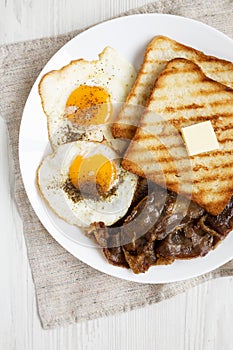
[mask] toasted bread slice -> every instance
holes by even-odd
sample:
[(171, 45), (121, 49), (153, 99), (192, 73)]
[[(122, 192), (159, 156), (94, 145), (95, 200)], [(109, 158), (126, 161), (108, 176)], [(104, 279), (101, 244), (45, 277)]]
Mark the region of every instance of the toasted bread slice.
[[(134, 137), (124, 157), (122, 164), (124, 168), (143, 177), (147, 177), (154, 182), (182, 195), (189, 196), (209, 213), (216, 215), (222, 211), (229, 201), (233, 193), (233, 90), (206, 77), (198, 65), (186, 59), (178, 58), (170, 61), (160, 75), (151, 94), (148, 109), (143, 115)], [(189, 157), (184, 143), (180, 133), (181, 128), (207, 120), (211, 120), (220, 148), (216, 150)]]
[(185, 58), (190, 60), (199, 65), (205, 74), (206, 75), (214, 80), (233, 88), (233, 63), (214, 57), (206, 55), (199, 51), (163, 36), (156, 36), (149, 44), (146, 50), (143, 63), (136, 80), (127, 99), (116, 120), (113, 126), (112, 132), (114, 137), (131, 139), (134, 135), (137, 126), (142, 113), (143, 107), (147, 106), (151, 91), (159, 74), (164, 68), (168, 61), (175, 58)]

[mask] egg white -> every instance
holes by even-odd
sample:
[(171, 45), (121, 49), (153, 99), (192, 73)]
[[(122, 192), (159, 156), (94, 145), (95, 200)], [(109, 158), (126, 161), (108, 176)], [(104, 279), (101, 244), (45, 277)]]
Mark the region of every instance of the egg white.
[(109, 95), (113, 108), (118, 107), (124, 102), (136, 78), (136, 72), (133, 66), (129, 63), (114, 49), (110, 47), (106, 47), (100, 55), (98, 60), (94, 61), (87, 61), (82, 59), (72, 62), (59, 70), (47, 73), (41, 80), (39, 87), (39, 92), (41, 99), (43, 108), (47, 118), (49, 139), (53, 149), (62, 144), (73, 141), (78, 140), (96, 141), (101, 142), (106, 139), (114, 148), (118, 148), (117, 140), (113, 141), (111, 130), (111, 124), (107, 123), (103, 125), (84, 127), (73, 125), (68, 118), (64, 117), (65, 113), (66, 102), (69, 96), (75, 89), (81, 85), (85, 85), (102, 87)]
[[(137, 176), (123, 169), (120, 165), (120, 160), (116, 152), (109, 147), (103, 144), (95, 142), (76, 141), (71, 143), (65, 144), (58, 147), (55, 152), (47, 156), (41, 163), (37, 172), (37, 181), (40, 192), (51, 208), (57, 215), (68, 223), (81, 227), (87, 227), (92, 223), (102, 221), (107, 225), (111, 225), (125, 215), (132, 201), (137, 185)], [(105, 198), (100, 197), (98, 200), (84, 198), (75, 203), (63, 189), (64, 184), (68, 177), (70, 165), (75, 157), (79, 155), (85, 157), (94, 155), (95, 154), (101, 154), (110, 160), (114, 160), (117, 170), (117, 175), (118, 179), (116, 185), (116, 189), (113, 194)]]

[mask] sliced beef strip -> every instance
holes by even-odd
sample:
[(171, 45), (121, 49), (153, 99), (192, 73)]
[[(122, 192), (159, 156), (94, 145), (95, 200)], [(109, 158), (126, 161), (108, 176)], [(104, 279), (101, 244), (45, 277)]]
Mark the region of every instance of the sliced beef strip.
[[(90, 230), (92, 235), (94, 235), (97, 242), (103, 249), (103, 251), (109, 263), (119, 266), (125, 267), (129, 267), (129, 262), (132, 261), (132, 267), (138, 262), (134, 262), (130, 259), (130, 255), (123, 251), (122, 241), (130, 240), (131, 245), (134, 237), (132, 230), (127, 232), (129, 236), (126, 237), (126, 232), (122, 232), (121, 228), (113, 227), (106, 227), (103, 223), (99, 222), (97, 223), (93, 223)], [(152, 209), (156, 209), (159, 205), (158, 200), (156, 203), (156, 198), (158, 198), (158, 190), (156, 193), (152, 193), (148, 199), (148, 195), (142, 199), (136, 207), (135, 207), (130, 215), (131, 220), (136, 220), (137, 216), (144, 212), (144, 216), (144, 219), (148, 219), (148, 215), (151, 213)], [(155, 263), (155, 255), (153, 258), (153, 245), (145, 247), (145, 245), (141, 243), (141, 248), (146, 249), (141, 256), (141, 262), (138, 263), (138, 266), (143, 265), (143, 270), (142, 272), (147, 270), (151, 265)], [(137, 251), (137, 256), (134, 258), (140, 260), (140, 256)], [(141, 219), (136, 225), (138, 228), (138, 224), (142, 225)], [(141, 225), (138, 232), (141, 234), (142, 230)], [(146, 204), (148, 204), (147, 211), (144, 211)], [(163, 189), (160, 193), (164, 193)], [(159, 212), (158, 214), (156, 210), (157, 216), (159, 216)], [(139, 270), (139, 267), (136, 269)]]
[[(155, 247), (155, 242), (158, 240), (163, 240), (172, 231), (180, 229), (195, 219), (199, 218), (204, 214), (204, 210), (194, 203), (188, 201), (184, 198), (180, 198), (177, 202), (177, 197), (174, 193), (169, 192), (166, 198), (166, 202), (164, 208), (162, 208), (162, 202), (164, 199), (161, 195), (161, 202), (158, 201), (158, 195), (153, 192), (149, 199), (145, 198), (138, 205), (128, 218), (124, 221), (128, 224), (131, 220), (134, 225), (131, 225), (131, 242), (123, 246), (123, 250), (125, 255), (126, 260), (134, 273), (146, 272), (151, 265), (170, 263), (175, 259), (171, 256), (159, 256), (160, 259), (157, 261), (158, 256)], [(145, 220), (136, 220), (139, 216), (141, 208), (144, 208)], [(142, 232), (146, 232), (144, 235), (138, 238), (137, 233), (138, 231)], [(157, 215), (158, 221), (151, 219), (152, 215)], [(154, 224), (147, 231), (149, 221), (150, 225), (153, 220)], [(148, 208), (154, 206), (154, 210), (149, 212)], [(125, 226), (123, 226), (123, 235), (125, 232)], [(149, 216), (151, 221), (147, 220), (147, 215)], [(186, 210), (186, 216), (183, 218), (184, 213)]]
[(106, 225), (102, 222), (96, 222), (92, 224), (91, 225), (91, 231), (95, 238), (97, 242), (103, 249), (104, 254), (110, 264), (122, 267), (129, 268), (129, 266), (126, 260), (119, 240), (120, 236), (117, 231), (116, 229), (114, 233), (111, 229), (111, 234), (109, 234), (109, 228), (105, 226)]
[(137, 251), (133, 251), (127, 250), (126, 246), (123, 246), (124, 255), (127, 262), (135, 274), (142, 273), (143, 273), (149, 269), (149, 267), (156, 264), (157, 258), (155, 254), (154, 248), (154, 244), (155, 243), (146, 241), (147, 240), (143, 237), (139, 239), (141, 245), (137, 244)]
[(156, 242), (155, 247), (156, 254), (158, 258), (175, 259), (189, 259), (200, 256), (204, 256), (213, 248), (214, 244), (214, 237), (207, 233), (201, 231), (197, 226), (190, 222), (188, 225), (179, 230), (173, 232), (168, 235), (164, 240), (160, 242)]
[[(122, 230), (118, 227), (107, 228), (103, 223), (94, 223), (94, 229), (92, 233), (96, 240), (103, 248), (104, 253), (106, 257), (111, 264), (123, 267), (130, 267), (134, 273), (139, 273), (147, 271), (151, 265), (166, 264), (172, 263), (176, 259), (189, 259), (200, 256), (204, 256), (220, 242), (229, 232), (233, 226), (233, 198), (221, 214), (217, 216), (212, 216), (208, 214), (201, 208), (193, 202), (188, 203), (186, 199), (180, 199), (176, 208), (177, 202), (177, 198), (175, 194), (171, 192), (167, 193), (166, 202), (162, 210), (164, 200), (165, 192), (159, 188), (156, 187), (154, 192), (144, 198), (133, 208), (128, 212), (129, 214), (124, 220), (124, 225)], [(187, 211), (185, 217), (182, 217), (185, 210)], [(126, 240), (128, 244), (123, 244)], [(186, 208), (189, 203), (188, 210)]]
[(164, 210), (164, 205), (166, 193), (162, 188), (159, 193), (155, 192), (144, 198), (135, 208), (125, 221), (122, 230), (122, 235), (127, 243), (123, 245), (123, 251), (125, 255), (125, 258), (134, 273), (142, 273), (148, 270), (150, 266), (155, 265), (157, 259), (154, 250), (154, 242), (150, 238), (150, 233)]
[(203, 209), (195, 203), (185, 198), (180, 196), (178, 200), (174, 193), (170, 193), (169, 200), (168, 198), (168, 203), (166, 203), (164, 214), (161, 218), (161, 220), (157, 226), (154, 229), (153, 239), (162, 240), (171, 232), (172, 232), (186, 226), (192, 220), (200, 217), (204, 214), (204, 209)]
[(204, 213), (204, 209), (203, 209), (195, 203), (189, 200), (184, 197), (177, 198), (176, 194), (172, 192), (169, 192), (164, 209), (160, 218), (156, 224), (147, 234), (149, 241), (159, 240), (163, 240), (169, 233), (174, 231), (180, 229), (188, 224), (192, 220), (200, 217)]
[(141, 238), (151, 230), (158, 223), (166, 205), (167, 199), (167, 194), (165, 190), (160, 187), (142, 199), (138, 204), (132, 211), (130, 215), (125, 219), (122, 229), (122, 245), (130, 245), (130, 250), (137, 240)]
[(147, 196), (148, 196), (148, 192), (157, 187), (159, 187), (146, 179), (140, 177), (138, 180), (137, 186), (135, 192), (132, 202), (126, 214), (122, 218), (112, 225), (109, 227), (116, 227), (121, 228), (124, 223), (126, 219), (132, 212), (141, 200)]
[(209, 224), (206, 223), (206, 219), (208, 215), (203, 215), (199, 221), (197, 225), (202, 231), (207, 233), (214, 237), (215, 237), (215, 241), (218, 242), (222, 239), (223, 239), (224, 236), (219, 233), (214, 229), (207, 225)]
[(108, 248), (103, 248), (103, 251), (106, 258), (110, 264), (121, 267), (128, 268), (129, 268), (129, 265), (125, 258), (125, 256), (123, 252), (121, 245), (120, 247)]
[(233, 196), (228, 204), (223, 211), (223, 212), (216, 216), (215, 216), (208, 214), (205, 221), (206, 225), (218, 232), (223, 238), (232, 230), (233, 226)]
[(206, 255), (211, 250), (215, 248), (218, 243), (226, 237), (233, 227), (233, 197), (221, 214), (213, 216), (204, 212), (198, 220), (194, 220), (180, 230), (171, 233), (160, 243), (157, 242), (155, 249), (158, 257), (180, 259), (188, 259)]
[(136, 190), (130, 207), (130, 211), (132, 211), (135, 207), (144, 197), (148, 195), (148, 191), (150, 191), (151, 187), (155, 188), (158, 186), (156, 185), (151, 183), (151, 182), (144, 178), (140, 177), (138, 180), (138, 182)]

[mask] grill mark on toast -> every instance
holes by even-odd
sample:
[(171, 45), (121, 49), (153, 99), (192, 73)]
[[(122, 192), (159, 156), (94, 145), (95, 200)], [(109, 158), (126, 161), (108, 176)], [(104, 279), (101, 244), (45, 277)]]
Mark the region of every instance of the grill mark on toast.
[(232, 93), (229, 100), (229, 98), (224, 100), (218, 101), (209, 102), (209, 105), (212, 107), (222, 106), (223, 104), (223, 106), (228, 105), (229, 107), (229, 105), (233, 106), (233, 102), (232, 97), (233, 99), (233, 95)]
[[(161, 133), (153, 134), (155, 135), (149, 134), (147, 135), (143, 134), (137, 137), (134, 141), (144, 141), (155, 140), (159, 140), (164, 139), (162, 140), (168, 139), (172, 137), (177, 137), (178, 132), (180, 136), (181, 134), (177, 129), (177, 133), (176, 132), (165, 133)], [(232, 138), (229, 137), (221, 139), (221, 133), (230, 129), (229, 126), (220, 127), (218, 126), (213, 125), (214, 130), (217, 136), (218, 136), (219, 133), (218, 143), (222, 143), (225, 141), (233, 141), (233, 135)], [(183, 125), (182, 127), (186, 127), (194, 124), (187, 123), (187, 125)], [(206, 120), (206, 119), (202, 119), (204, 120), (202, 121)], [(210, 120), (211, 119), (207, 119), (208, 120)], [(175, 124), (174, 127), (176, 127)]]
[(233, 128), (233, 125), (229, 124), (228, 125), (222, 126), (218, 126), (218, 130), (225, 131)]
[[(193, 185), (200, 184), (200, 182), (197, 178), (197, 180), (187, 180), (182, 179), (182, 183), (179, 182), (179, 177), (177, 177), (177, 181), (172, 181), (171, 179), (167, 179), (167, 181), (163, 181), (168, 185), (166, 186), (172, 190), (173, 190), (174, 187), (183, 187), (186, 185), (191, 187)], [(229, 194), (229, 190), (222, 186), (221, 188), (218, 183), (218, 188), (211, 188), (211, 192), (223, 194), (226, 189), (227, 194), (228, 192)], [(198, 194), (203, 193), (209, 193), (209, 190), (207, 189), (202, 189), (199, 185), (198, 190)], [(211, 182), (216, 182), (216, 177), (211, 179), (208, 179), (208, 182), (213, 183)], [(227, 180), (227, 178), (222, 178), (224, 179), (219, 179), (223, 182)], [(179, 175), (174, 173), (174, 177), (176, 174), (177, 176)]]
[(142, 134), (138, 135), (135, 135), (134, 142), (136, 142), (140, 140), (140, 141), (143, 140), (141, 141), (148, 140), (154, 140), (155, 136), (151, 134)]
[[(220, 188), (221, 192), (222, 193), (218, 195), (219, 197), (218, 196), (215, 200), (215, 198), (212, 199), (212, 203), (219, 203), (219, 198), (223, 198), (223, 195), (228, 194), (230, 193), (229, 189)], [(199, 188), (198, 193), (198, 195), (203, 196), (201, 195), (206, 195), (208, 192), (208, 190)], [(214, 188), (212, 189), (213, 193), (219, 193), (219, 188)], [(225, 197), (223, 201), (222, 199), (222, 203), (223, 202), (226, 202), (225, 204), (225, 205), (227, 204), (228, 200), (227, 203), (225, 199)], [(230, 201), (230, 198), (229, 199)], [(221, 200), (220, 202), (221, 203)]]
[[(201, 92), (197, 90), (196, 92), (196, 90), (192, 91), (192, 96), (195, 97), (199, 97), (200, 95), (204, 96), (208, 96), (206, 97), (217, 94), (217, 91), (221, 92), (223, 90), (221, 89), (217, 90), (216, 92), (216, 90), (209, 90), (211, 91), (203, 89)], [(165, 95), (161, 95), (158, 97), (160, 101), (164, 101), (167, 100), (167, 96)], [(177, 88), (183, 86), (183, 84), (176, 84), (176, 86)], [(195, 84), (197, 83), (195, 82), (194, 82)], [(233, 83), (232, 86), (233, 88)], [(233, 82), (233, 79), (232, 80)]]
[[(190, 159), (191, 162), (191, 159), (187, 156), (188, 157), (180, 157), (174, 158), (170, 155), (166, 157), (161, 157), (158, 159), (155, 160), (161, 164), (172, 163), (183, 161), (187, 161)], [(229, 168), (233, 167), (233, 161), (231, 162), (230, 163), (228, 159), (227, 162), (219, 163), (221, 164), (216, 164), (211, 166), (211, 170), (215, 170), (220, 168), (222, 169)], [(209, 168), (203, 164), (196, 164), (198, 165), (194, 165), (192, 169), (195, 172), (199, 172), (197, 171), (201, 170), (209, 171)], [(140, 164), (142, 164), (146, 165), (150, 163), (151, 159), (141, 159), (140, 162)], [(185, 171), (189, 171), (191, 167), (191, 165), (188, 167), (184, 167), (180, 170)], [(170, 172), (169, 169), (165, 172), (168, 173), (172, 173), (172, 171)], [(208, 159), (208, 155), (205, 154), (205, 155)]]
[[(220, 106), (226, 106), (227, 104), (228, 108), (231, 106), (233, 107), (233, 95), (232, 93), (231, 99), (227, 99), (219, 101), (208, 102), (207, 104), (197, 104), (193, 103), (193, 104), (172, 106), (167, 106), (164, 108), (163, 109), (164, 113), (173, 113), (179, 111), (188, 110), (192, 110), (195, 112), (196, 109), (198, 109), (210, 107), (216, 108)], [(154, 102), (152, 103), (156, 103), (156, 99), (152, 101)], [(151, 110), (155, 112), (158, 110), (154, 109), (156, 110)], [(159, 96), (158, 101), (160, 101), (160, 97)], [(231, 114), (231, 117), (233, 113), (228, 112)], [(160, 113), (159, 111), (156, 113)]]
[[(211, 151), (211, 155), (212, 157), (216, 157), (222, 155), (222, 151), (220, 150), (213, 150), (215, 151)], [(231, 151), (229, 151), (225, 150), (224, 152), (224, 156), (227, 155), (232, 156), (233, 154), (233, 152)], [(201, 153), (197, 156), (200, 158), (205, 158), (207, 155), (206, 153)], [(210, 157), (210, 153), (208, 153), (208, 157), (209, 155)], [(179, 158), (181, 160), (184, 158), (181, 158), (183, 157)], [(189, 158), (193, 159), (193, 155), (192, 157)]]
[[(191, 122), (196, 122), (196, 120), (200, 121), (213, 120), (217, 120), (221, 118), (232, 118), (233, 116), (233, 112), (226, 112), (224, 113), (219, 113), (217, 116), (216, 114), (212, 115), (207, 115), (205, 116), (199, 115), (191, 117), (185, 118), (181, 116), (182, 117), (177, 117), (171, 120), (169, 119), (166, 120), (166, 122), (170, 122), (169, 123), (174, 125), (174, 124)], [(164, 123), (164, 121), (160, 122), (161, 121), (157, 122), (146, 122), (146, 124), (141, 126), (142, 129), (147, 127), (148, 126), (158, 126)], [(162, 115), (162, 114), (161, 110), (160, 112), (156, 112), (160, 115)], [(165, 115), (164, 118), (166, 117)]]
[[(192, 172), (193, 171), (196, 175), (202, 168), (202, 170), (209, 171), (209, 168), (204, 165), (200, 164), (199, 164), (194, 167), (192, 169), (190, 164), (190, 167), (185, 167), (178, 169), (177, 170), (177, 171), (179, 174), (188, 172)], [(233, 162), (229, 163), (225, 163), (224, 165), (221, 164), (211, 167), (211, 171), (213, 171), (222, 168), (220, 169), (225, 169), (230, 168), (233, 166)], [(208, 175), (204, 177), (204, 180), (211, 181), (212, 179), (212, 181), (216, 180), (216, 174), (214, 175)], [(225, 180), (229, 178), (229, 175), (225, 175), (227, 176), (218, 176), (218, 180), (221, 181)], [(165, 172), (170, 175), (174, 174), (174, 169), (166, 169)], [(162, 165), (167, 163), (167, 162), (166, 158), (165, 161), (161, 161), (161, 159), (159, 159), (159, 163), (161, 166), (162, 168)], [(150, 173), (155, 175), (160, 175), (160, 173), (154, 171)], [(150, 161), (148, 161), (144, 163), (144, 167), (147, 163), (149, 166), (150, 162)], [(199, 183), (199, 180), (193, 180), (193, 183)], [(143, 162), (140, 162), (140, 164), (143, 164)]]
[(200, 105), (193, 103), (194, 104), (184, 105), (183, 105), (175, 107), (170, 106), (166, 107), (165, 108), (165, 112), (172, 112), (182, 110), (180, 111), (184, 110), (191, 109), (193, 110), (203, 108), (206, 106)]
[(172, 138), (171, 137), (176, 135), (174, 134), (172, 135), (171, 133), (167, 134), (159, 134), (155, 135), (151, 134), (141, 134), (135, 137), (134, 141), (136, 142), (139, 141), (139, 142), (143, 141), (158, 140), (160, 135), (160, 137), (168, 138)]
[(231, 138), (225, 138), (221, 140), (218, 140), (219, 143), (223, 145), (229, 142), (233, 142), (233, 137)]
[[(225, 168), (229, 168), (233, 167), (233, 162), (226, 162), (228, 163), (223, 163), (216, 165), (216, 164), (210, 168), (212, 169), (210, 170), (215, 170), (220, 168), (225, 169)], [(209, 168), (201, 164), (199, 164), (195, 166), (194, 165), (193, 170), (194, 172), (198, 172), (201, 169), (208, 171), (209, 171)]]
[[(192, 92), (193, 96), (200, 96), (200, 94), (206, 96), (212, 95), (216, 94), (217, 91), (215, 90), (211, 91), (212, 90), (208, 91), (210, 90), (204, 90), (204, 88), (201, 92), (201, 93), (198, 91), (194, 91)], [(217, 90), (220, 91), (221, 91), (221, 89)]]
[[(136, 152), (133, 150), (131, 150), (131, 154), (144, 153), (146, 148), (146, 151), (162, 151), (166, 150), (167, 152), (167, 147), (165, 145), (161, 144), (160, 144), (155, 146), (149, 145), (141, 145), (140, 148), (137, 149)], [(180, 144), (173, 144), (168, 148), (176, 148), (176, 151), (179, 147), (180, 148), (183, 150), (185, 149), (185, 147), (184, 145), (179, 143)]]
[[(161, 157), (157, 160), (156, 158), (156, 162), (158, 162), (162, 164), (165, 163), (172, 163), (176, 161), (184, 160), (188, 160), (188, 157), (184, 158), (186, 157), (180, 158), (176, 158), (176, 159), (171, 156), (167, 156), (169, 157)], [(152, 160), (151, 158), (147, 159), (140, 159), (140, 164), (144, 164), (145, 165), (149, 164)], [(154, 158), (153, 156), (153, 160), (155, 160)]]
[[(216, 174), (214, 175), (206, 175), (203, 179), (203, 181), (208, 181), (208, 183), (211, 182), (215, 182), (216, 180)], [(220, 176), (218, 174), (218, 182), (223, 182), (229, 179), (229, 174), (224, 174), (226, 175)], [(197, 180), (193, 180), (193, 183), (196, 184), (200, 184), (200, 180), (198, 178)]]
[[(162, 134), (164, 133), (158, 133), (157, 135), (149, 134), (140, 134), (135, 136), (134, 142), (141, 142), (141, 147), (145, 148), (144, 149), (140, 151), (145, 152), (145, 150), (160, 150), (165, 148), (166, 150), (169, 149), (177, 148), (181, 147), (185, 147), (185, 145), (181, 136), (180, 137), (177, 141), (178, 141), (178, 143), (174, 143), (170, 145), (166, 146), (166, 140), (171, 138), (173, 137), (177, 139), (177, 137), (176, 133)], [(233, 142), (233, 135), (231, 139), (231, 137), (226, 137), (222, 139), (218, 139), (218, 143), (222, 145), (223, 145), (228, 142)], [(147, 145), (145, 141), (154, 141), (159, 142), (162, 144), (151, 146)], [(216, 134), (223, 130), (222, 129), (222, 128), (215, 127), (214, 129)], [(197, 156), (201, 156), (202, 153), (201, 153)], [(222, 150), (221, 153), (222, 155)]]

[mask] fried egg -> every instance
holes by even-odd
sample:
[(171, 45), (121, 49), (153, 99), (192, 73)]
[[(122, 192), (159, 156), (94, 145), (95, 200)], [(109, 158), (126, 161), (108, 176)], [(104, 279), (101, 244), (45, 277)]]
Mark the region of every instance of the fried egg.
[(92, 61), (87, 61), (83, 59), (74, 61), (59, 70), (47, 73), (41, 80), (39, 86), (39, 92), (41, 99), (43, 109), (47, 117), (49, 139), (53, 149), (62, 144), (73, 141), (80, 140), (96, 141), (101, 142), (106, 140), (111, 144), (113, 140), (111, 129), (114, 117), (121, 104), (125, 101), (136, 77), (136, 72), (133, 66), (129, 63), (114, 49), (110, 47), (106, 47), (100, 55), (98, 60)]
[(137, 176), (123, 169), (120, 165), (120, 160), (118, 154), (112, 149), (104, 143), (81, 141), (77, 141), (58, 146), (54, 152), (43, 159), (37, 171), (37, 181), (40, 192), (53, 211), (61, 218), (70, 224), (85, 228), (94, 222), (103, 222), (107, 225), (111, 225), (116, 222), (125, 215), (132, 201), (137, 185)]

